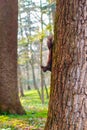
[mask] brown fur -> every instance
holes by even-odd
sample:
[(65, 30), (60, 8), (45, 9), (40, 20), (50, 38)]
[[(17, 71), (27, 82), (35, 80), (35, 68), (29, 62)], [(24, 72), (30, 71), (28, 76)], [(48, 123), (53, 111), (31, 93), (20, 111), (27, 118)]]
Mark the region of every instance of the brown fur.
[(52, 65), (52, 53), (53, 41), (53, 36), (52, 35), (48, 37), (47, 42), (47, 46), (49, 50), (48, 56), (47, 65), (45, 66), (41, 66), (41, 69), (44, 71), (42, 72), (51, 71)]

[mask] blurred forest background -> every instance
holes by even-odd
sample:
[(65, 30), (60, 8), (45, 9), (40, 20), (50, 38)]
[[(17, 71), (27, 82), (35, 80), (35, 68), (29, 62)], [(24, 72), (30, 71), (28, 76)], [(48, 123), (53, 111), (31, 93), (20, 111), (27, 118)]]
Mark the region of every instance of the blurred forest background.
[(43, 73), (40, 66), (42, 65), (46, 65), (48, 52), (47, 43), (46, 44), (47, 36), (50, 36), (48, 35), (53, 34), (53, 30), (55, 7), (55, 1), (53, 0), (19, 0), (19, 6), (18, 25), (18, 83), (19, 91), (21, 96), (24, 96), (24, 90), (35, 89), (36, 89), (43, 104), (44, 102), (44, 87), (48, 98), (48, 91), (47, 89), (49, 85), (50, 87), (50, 72)]

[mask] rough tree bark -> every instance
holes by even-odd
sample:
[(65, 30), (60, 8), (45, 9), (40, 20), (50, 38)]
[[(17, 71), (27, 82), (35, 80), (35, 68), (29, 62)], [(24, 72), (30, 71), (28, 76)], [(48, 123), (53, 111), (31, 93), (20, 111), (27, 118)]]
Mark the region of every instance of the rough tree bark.
[(56, 14), (55, 23), (55, 43), (53, 49), (53, 61), (52, 66), (51, 85), (51, 90), (49, 106), (47, 122), (46, 123), (45, 130), (87, 130), (87, 0), (57, 0)]
[(18, 9), (17, 4), (18, 6), (18, 2), (17, 0), (11, 1), (13, 0), (0, 0), (0, 113), (5, 112), (15, 114), (23, 114), (24, 112), (24, 111), (20, 103), (18, 95), (17, 80), (17, 25), (17, 19)]

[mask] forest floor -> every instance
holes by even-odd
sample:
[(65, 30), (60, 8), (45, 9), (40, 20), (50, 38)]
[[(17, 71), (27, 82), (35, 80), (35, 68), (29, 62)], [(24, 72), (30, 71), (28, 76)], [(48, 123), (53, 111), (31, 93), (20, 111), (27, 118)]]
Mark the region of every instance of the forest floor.
[(26, 112), (26, 114), (24, 115), (8, 115), (5, 113), (2, 115), (0, 115), (0, 130), (43, 130), (45, 125), (47, 114), (48, 102), (48, 98), (47, 100), (45, 96), (45, 102), (43, 106), (40, 99), (37, 93), (37, 91), (33, 90), (28, 90), (30, 91), (26, 91), (24, 94), (26, 95), (23, 97), (21, 97), (21, 101), (22, 105), (24, 108)]

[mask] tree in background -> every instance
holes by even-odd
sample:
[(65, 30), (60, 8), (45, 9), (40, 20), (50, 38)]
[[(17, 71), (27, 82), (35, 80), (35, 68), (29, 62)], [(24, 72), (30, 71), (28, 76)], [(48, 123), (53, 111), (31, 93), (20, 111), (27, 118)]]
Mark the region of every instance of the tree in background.
[(66, 1), (61, 0), (61, 1), (57, 0), (57, 5), (55, 21), (55, 34), (53, 50), (53, 62), (52, 66), (51, 85), (51, 90), (49, 106), (47, 122), (45, 128), (45, 130), (86, 130), (87, 128), (87, 29), (87, 0), (74, 0), (76, 1), (70, 0), (64, 0)]
[(6, 1), (1, 0), (0, 3), (0, 113), (5, 112), (15, 114), (23, 114), (25, 113), (20, 103), (18, 95), (17, 78), (17, 22), (18, 6), (18, 2), (17, 0), (13, 1), (12, 0)]
[[(33, 88), (37, 89), (39, 95), (41, 95), (42, 102), (44, 103), (44, 88), (46, 89), (46, 93), (47, 91), (46, 86), (48, 85), (49, 87), (50, 79), (50, 74), (48, 71), (48, 75), (46, 72), (46, 76), (43, 75), (42, 74), (40, 66), (46, 62), (45, 60), (47, 56), (47, 52), (46, 37), (50, 33), (51, 33), (53, 29), (52, 22), (52, 9), (55, 4), (51, 5), (51, 3), (45, 2), (41, 0), (39, 1), (34, 1), (34, 2), (31, 0), (32, 1), (26, 0), (19, 0), (19, 18), (18, 16), (19, 23), (18, 48), (18, 53), (19, 57), (18, 62), (19, 66), (21, 69), (23, 74), (22, 77), (22, 82), (21, 87), (22, 85), (24, 89), (26, 89), (28, 88), (28, 84), (30, 85), (31, 89)], [(48, 78), (43, 79), (43, 76), (46, 77), (47, 76)], [(26, 71), (23, 70), (24, 67)], [(21, 76), (19, 75), (18, 75), (19, 77)], [(47, 20), (44, 20), (45, 19)], [(40, 89), (41, 88), (43, 89)], [(43, 91), (40, 91), (41, 90)]]

